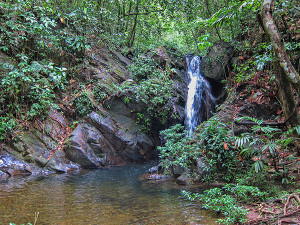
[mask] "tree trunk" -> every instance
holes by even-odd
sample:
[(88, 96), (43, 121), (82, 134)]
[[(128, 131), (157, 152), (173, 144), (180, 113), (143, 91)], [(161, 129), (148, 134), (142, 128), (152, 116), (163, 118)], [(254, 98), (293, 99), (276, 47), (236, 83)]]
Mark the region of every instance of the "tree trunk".
[[(277, 59), (274, 62), (274, 70), (276, 78), (278, 83), (279, 89), (279, 96), (281, 104), (282, 109), (288, 126), (293, 126), (300, 125), (300, 116), (297, 107), (298, 102), (295, 102), (294, 97), (292, 86), (294, 87), (297, 93), (295, 94), (299, 95), (300, 91), (300, 80), (299, 75), (293, 66), (286, 51), (285, 45), (273, 18), (272, 13), (274, 6), (274, 0), (263, 0), (262, 5), (262, 9), (261, 13), (263, 25), (264, 29), (270, 40)], [(299, 153), (300, 145), (299, 141), (295, 138), (295, 144), (298, 150), (298, 155)]]
[(277, 82), (279, 89), (279, 97), (284, 116), (286, 121), (287, 125), (295, 126), (300, 124), (300, 116), (297, 111), (297, 104), (294, 100), (294, 97), (293, 90), (289, 81), (285, 75), (283, 70), (278, 61), (276, 60), (274, 63), (274, 71)]
[(129, 43), (128, 47), (131, 48), (133, 45), (135, 39), (136, 29), (138, 16), (139, 12), (139, 8), (140, 0), (138, 0), (136, 5), (135, 12), (136, 14), (134, 19), (134, 23), (131, 33), (129, 41)]
[(300, 93), (300, 79), (299, 75), (293, 66), (286, 51), (286, 49), (282, 38), (281, 37), (272, 15), (272, 12), (274, 8), (274, 0), (263, 0), (261, 13), (265, 32), (266, 32), (270, 39), (277, 58), (279, 61), (280, 65), (282, 68), (287, 79), (294, 87), (297, 91), (297, 93)]
[[(126, 33), (128, 31), (128, 27), (130, 19), (130, 18), (129, 16), (126, 22), (125, 31)], [(132, 3), (133, 2), (130, 2), (129, 7), (127, 14), (130, 14), (131, 13)], [(125, 11), (124, 12), (125, 14)]]

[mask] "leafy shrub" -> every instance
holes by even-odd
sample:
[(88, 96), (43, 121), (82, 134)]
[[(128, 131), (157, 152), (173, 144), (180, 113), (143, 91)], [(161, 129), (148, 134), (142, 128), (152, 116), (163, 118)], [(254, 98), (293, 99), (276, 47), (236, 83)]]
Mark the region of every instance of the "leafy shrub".
[(283, 170), (279, 170), (280, 159), (284, 152), (288, 151), (287, 146), (296, 138), (289, 135), (295, 131), (300, 135), (300, 126), (297, 126), (291, 129), (286, 132), (282, 132), (280, 129), (262, 125), (263, 120), (259, 120), (251, 117), (243, 117), (238, 120), (248, 120), (256, 123), (256, 125), (252, 126), (250, 130), (253, 132), (242, 133), (241, 137), (236, 137), (235, 144), (236, 148), (241, 149), (241, 155), (247, 158), (252, 158), (253, 162), (253, 168), (256, 173), (261, 173), (269, 164), (274, 166), (275, 170), (278, 175), (282, 177), (282, 183), (289, 183), (289, 179), (292, 179), (292, 177), (288, 178), (288, 171), (284, 170), (284, 164), (283, 166)]
[(93, 89), (93, 94), (96, 100), (100, 103), (109, 96), (109, 92), (106, 87), (105, 88), (102, 84), (98, 83), (97, 84)]
[(141, 129), (140, 127), (140, 131), (142, 131), (149, 132), (151, 128), (151, 122), (150, 118), (146, 118), (146, 116), (142, 113), (137, 113), (137, 118), (136, 125), (140, 125)]
[(234, 196), (239, 202), (247, 203), (252, 202), (262, 201), (266, 199), (266, 197), (267, 193), (262, 191), (257, 187), (251, 186), (242, 185), (238, 184), (234, 185), (230, 184), (226, 184), (223, 188), (223, 191), (229, 194)]
[(176, 95), (173, 88), (175, 83), (167, 77), (165, 73), (158, 71), (152, 75), (152, 77), (146, 80), (142, 81), (134, 87), (133, 91), (135, 95), (136, 100), (144, 102), (148, 107), (148, 111), (151, 115), (156, 117), (160, 119), (162, 123), (165, 123), (169, 116), (171, 115), (172, 111), (171, 103)]
[(202, 207), (206, 209), (210, 209), (221, 213), (227, 217), (224, 219), (216, 220), (222, 224), (233, 224), (242, 223), (246, 221), (247, 210), (244, 209), (238, 205), (238, 201), (239, 202), (247, 203), (257, 201), (262, 201), (266, 199), (267, 192), (262, 192), (259, 188), (251, 186), (227, 184), (222, 188), (214, 188), (209, 190), (205, 190), (203, 194), (196, 193), (192, 193), (187, 191), (182, 191), (182, 195), (193, 201), (197, 199), (203, 203)]
[(134, 58), (133, 57), (132, 64), (128, 66), (128, 69), (131, 73), (131, 77), (134, 79), (139, 81), (140, 80), (145, 79), (154, 72), (155, 68), (155, 61), (151, 58), (143, 56), (139, 56)]
[(17, 124), (14, 118), (4, 117), (0, 117), (0, 141), (3, 141), (8, 139), (13, 132), (16, 127), (16, 123)]
[(200, 148), (199, 151), (201, 151), (205, 157), (209, 165), (209, 169), (210, 173), (208, 175), (205, 179), (211, 179), (218, 176), (218, 174), (222, 174), (222, 178), (227, 181), (233, 180), (236, 175), (237, 174), (241, 173), (241, 167), (247, 166), (247, 164), (239, 160), (239, 155), (237, 149), (236, 150), (232, 144), (234, 139), (229, 125), (219, 121), (221, 120), (217, 117), (213, 117), (198, 127), (195, 132), (196, 139), (198, 140)]
[(244, 172), (241, 168), (249, 168), (249, 163), (240, 161), (238, 150), (231, 144), (235, 141), (227, 124), (223, 123), (216, 117), (214, 117), (197, 127), (193, 136), (188, 137), (184, 127), (178, 124), (168, 129), (161, 132), (161, 134), (166, 143), (165, 146), (157, 147), (160, 152), (160, 157), (162, 161), (167, 168), (172, 168), (175, 166), (179, 165), (183, 167), (187, 167), (191, 173), (193, 173), (192, 169), (196, 159), (203, 156), (208, 165), (207, 171), (209, 171), (202, 179), (206, 181), (220, 177), (225, 180), (228, 181), (234, 180), (235, 176)]
[(71, 52), (75, 52), (76, 55), (83, 57), (84, 55), (85, 50), (88, 50), (90, 48), (90, 44), (88, 42), (87, 37), (83, 36), (76, 36), (72, 37), (73, 36), (66, 38), (67, 49), (71, 50)]
[(160, 132), (161, 135), (165, 142), (165, 145), (158, 147), (160, 154), (159, 156), (162, 162), (166, 169), (165, 172), (170, 173), (174, 167), (180, 166), (184, 168), (188, 168), (193, 164), (192, 161), (198, 157), (200, 153), (197, 147), (198, 147), (196, 142), (191, 143), (189, 142), (191, 138), (187, 136), (187, 132), (184, 126), (178, 124), (170, 128)]
[(52, 62), (42, 62), (34, 61), (30, 62), (27, 56), (23, 54), (19, 54), (20, 62), (17, 66), (7, 63), (1, 65), (0, 77), (1, 81), (0, 86), (0, 96), (3, 102), (6, 103), (8, 113), (17, 116), (23, 115), (24, 119), (30, 119), (36, 116), (41, 116), (45, 114), (50, 107), (56, 107), (55, 102), (54, 104), (55, 91), (63, 89), (66, 80), (65, 68), (56, 67)]
[(224, 219), (218, 219), (217, 221), (222, 224), (231, 224), (242, 223), (246, 221), (247, 210), (244, 209), (237, 204), (237, 199), (230, 195), (224, 193), (224, 192), (225, 191), (220, 188), (216, 188), (208, 190), (207, 190), (202, 194), (195, 193), (191, 193), (187, 191), (182, 191), (182, 194), (190, 200), (194, 200), (197, 199), (201, 201), (203, 205), (201, 206), (206, 209), (210, 209), (221, 213), (227, 217)]
[(174, 81), (171, 80), (165, 72), (159, 70), (155, 70), (147, 79), (142, 80), (138, 83), (126, 83), (120, 88), (117, 90), (123, 92), (123, 94), (128, 95), (127, 97), (137, 102), (144, 102), (147, 106), (147, 110), (150, 115), (159, 119), (162, 124), (164, 124), (170, 116), (177, 116), (172, 114), (173, 112), (172, 104), (173, 100), (178, 96), (174, 89)]

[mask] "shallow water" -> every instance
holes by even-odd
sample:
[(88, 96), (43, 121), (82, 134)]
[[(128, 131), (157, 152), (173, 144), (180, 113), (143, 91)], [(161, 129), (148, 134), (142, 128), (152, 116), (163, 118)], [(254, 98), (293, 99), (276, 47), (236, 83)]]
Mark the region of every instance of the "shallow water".
[(180, 191), (179, 187), (171, 183), (152, 183), (142, 182), (138, 179), (141, 174), (145, 173), (151, 165), (138, 165), (95, 170), (91, 171), (84, 171), (79, 174), (73, 175), (67, 174), (50, 176), (37, 180), (18, 180), (18, 182), (0, 183), (0, 224), (7, 224), (11, 223), (22, 224), (29, 222), (33, 224), (35, 213), (39, 213), (37, 224), (56, 224), (60, 225), (87, 224), (172, 224), (216, 224), (212, 213), (204, 210), (200, 210), (200, 206), (196, 203), (188, 201), (180, 197)]

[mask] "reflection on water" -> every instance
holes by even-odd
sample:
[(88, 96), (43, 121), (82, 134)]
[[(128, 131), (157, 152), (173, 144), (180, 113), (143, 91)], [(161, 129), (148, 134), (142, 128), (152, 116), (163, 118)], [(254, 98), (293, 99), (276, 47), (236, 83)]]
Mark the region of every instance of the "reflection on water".
[(215, 224), (214, 219), (208, 211), (200, 210), (200, 206), (179, 197), (181, 192), (176, 187), (169, 184), (151, 184), (139, 181), (138, 179), (141, 174), (145, 173), (149, 165), (135, 165), (133, 166), (119, 167), (90, 171), (86, 171), (76, 175), (58, 175), (47, 177), (38, 181), (24, 181), (16, 186), (11, 186), (11, 184), (0, 184), (0, 224), (9, 224), (9, 222), (20, 224), (28, 222), (34, 223), (34, 216), (35, 212), (39, 212), (38, 224), (56, 224), (60, 225), (87, 224), (170, 224)]

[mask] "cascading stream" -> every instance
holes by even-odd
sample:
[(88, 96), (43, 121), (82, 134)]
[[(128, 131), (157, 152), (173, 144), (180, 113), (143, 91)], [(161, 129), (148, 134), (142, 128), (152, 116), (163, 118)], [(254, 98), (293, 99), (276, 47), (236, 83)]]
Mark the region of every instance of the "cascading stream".
[(191, 135), (194, 131), (195, 127), (203, 121), (208, 119), (211, 115), (214, 107), (215, 99), (212, 94), (210, 84), (205, 80), (201, 74), (200, 70), (200, 66), (201, 60), (199, 56), (194, 56), (192, 57), (187, 57), (188, 71), (187, 70), (189, 80), (187, 101), (186, 106), (186, 119), (185, 124), (188, 130), (188, 134)]

